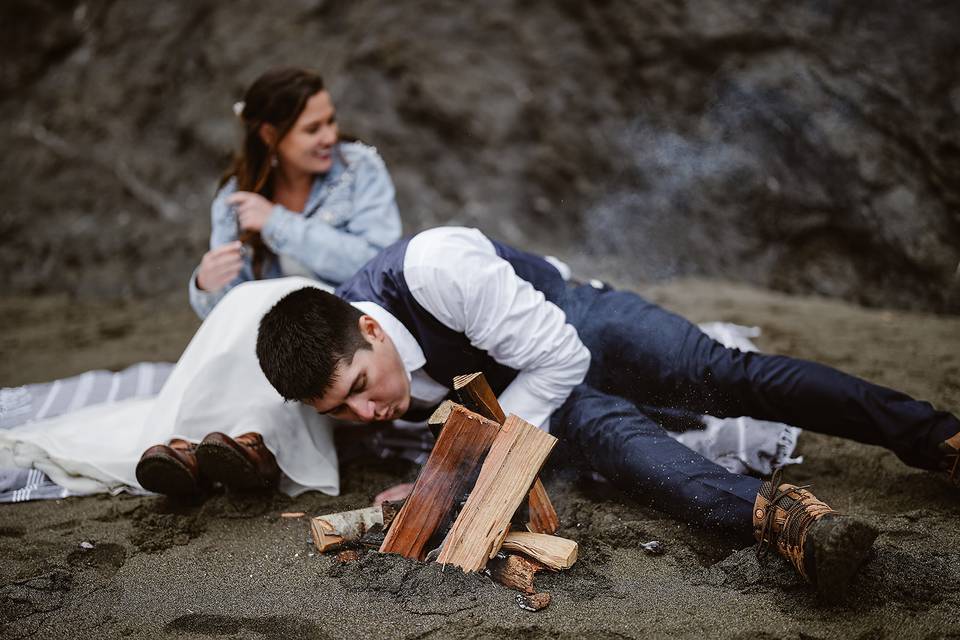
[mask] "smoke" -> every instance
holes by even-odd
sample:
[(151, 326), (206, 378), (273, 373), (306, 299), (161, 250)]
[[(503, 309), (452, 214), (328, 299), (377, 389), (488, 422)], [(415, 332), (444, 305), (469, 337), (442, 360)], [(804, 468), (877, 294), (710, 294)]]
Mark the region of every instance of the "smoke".
[(783, 212), (785, 198), (802, 204), (794, 209), (808, 211), (828, 207), (829, 162), (820, 162), (832, 152), (808, 114), (781, 92), (727, 84), (692, 126), (681, 128), (637, 117), (621, 136), (623, 174), (615, 182), (618, 187), (588, 210), (584, 220), (588, 250), (596, 255), (615, 256), (628, 263), (633, 276), (655, 281), (692, 273), (742, 277), (747, 270), (764, 268), (762, 263), (770, 238), (782, 236), (793, 222)]
[[(613, 254), (628, 259), (634, 275), (653, 280), (659, 280), (691, 272), (702, 262), (701, 251), (723, 251), (713, 235), (715, 221), (708, 224), (715, 215), (716, 203), (736, 201), (737, 193), (754, 187), (757, 162), (752, 155), (738, 145), (657, 127), (638, 119), (624, 138), (625, 151), (629, 162), (627, 186), (605, 197), (589, 210), (584, 218), (588, 248), (592, 253)], [(736, 231), (731, 228), (722, 231), (728, 233)]]

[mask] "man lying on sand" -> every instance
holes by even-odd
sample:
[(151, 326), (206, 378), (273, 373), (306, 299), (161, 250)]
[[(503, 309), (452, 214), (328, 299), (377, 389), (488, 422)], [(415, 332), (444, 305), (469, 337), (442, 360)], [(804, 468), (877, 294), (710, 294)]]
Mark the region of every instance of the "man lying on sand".
[(567, 283), (547, 260), (490, 240), (475, 230), (451, 227), (430, 230), (392, 245), (332, 294), (309, 288), (287, 294), (261, 319), (256, 354), (268, 380), (284, 398), (312, 405), (318, 412), (348, 421), (367, 422), (424, 416), (448, 394), (454, 375), (483, 370), (505, 411), (537, 424), (573, 446), (591, 467), (627, 493), (686, 522), (724, 531), (740, 543), (755, 538), (761, 551), (773, 547), (809, 581), (828, 594), (841, 591), (868, 554), (877, 530), (859, 519), (837, 513), (803, 487), (728, 472), (670, 438), (657, 421), (661, 410), (675, 407), (716, 416), (750, 416), (887, 447), (911, 467), (949, 470), (953, 478), (960, 455), (960, 423), (955, 416), (899, 393), (809, 361), (729, 349), (703, 334), (696, 326), (628, 291)]

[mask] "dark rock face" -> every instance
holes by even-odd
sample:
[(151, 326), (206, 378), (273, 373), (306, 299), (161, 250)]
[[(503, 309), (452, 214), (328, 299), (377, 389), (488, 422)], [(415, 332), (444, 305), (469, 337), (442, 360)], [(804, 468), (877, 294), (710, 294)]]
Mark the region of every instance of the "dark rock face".
[(0, 160), (0, 286), (9, 291), (67, 291), (92, 295), (145, 294), (182, 287), (207, 243), (209, 201), (239, 132), (229, 108), (250, 81), (271, 65), (294, 64), (315, 67), (327, 76), (343, 128), (378, 147), (392, 171), (407, 232), (443, 223), (475, 225), (504, 240), (561, 255), (585, 276), (599, 273), (639, 281), (693, 273), (738, 279), (795, 292), (817, 292), (874, 304), (957, 312), (960, 300), (960, 4), (951, 0), (878, 0), (568, 2), (396, 3), (301, 0), (290, 2), (187, 0), (151, 3), (13, 0), (0, 6), (0, 25), (10, 52), (0, 64), (0, 140), (7, 151)]

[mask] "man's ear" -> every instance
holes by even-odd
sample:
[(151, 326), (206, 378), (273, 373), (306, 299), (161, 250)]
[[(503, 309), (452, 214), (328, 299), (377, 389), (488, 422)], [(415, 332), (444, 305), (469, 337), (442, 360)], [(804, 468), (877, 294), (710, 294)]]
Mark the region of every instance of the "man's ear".
[(277, 129), (273, 124), (267, 123), (262, 123), (258, 132), (261, 139), (267, 147), (274, 147), (277, 141)]
[(385, 338), (385, 333), (377, 321), (372, 317), (368, 315), (362, 315), (358, 321), (358, 325), (361, 335), (371, 344), (375, 342), (381, 341)]

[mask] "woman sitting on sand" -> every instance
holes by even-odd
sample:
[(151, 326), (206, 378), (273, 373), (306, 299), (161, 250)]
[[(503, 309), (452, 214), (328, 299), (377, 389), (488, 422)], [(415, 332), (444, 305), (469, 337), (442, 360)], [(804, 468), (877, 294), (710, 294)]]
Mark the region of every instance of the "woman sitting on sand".
[(388, 171), (375, 149), (361, 143), (340, 141), (334, 105), (319, 74), (299, 68), (280, 68), (266, 72), (255, 81), (234, 109), (244, 125), (244, 145), (227, 172), (211, 207), (211, 247), (189, 280), (190, 303), (201, 318), (205, 318), (226, 292), (241, 282), (294, 275), (306, 276), (335, 286), (351, 276), (381, 249), (398, 239), (402, 230), (393, 187)]
[[(279, 68), (261, 75), (234, 108), (245, 129), (243, 146), (223, 180), (211, 208), (211, 247), (189, 280), (190, 305), (204, 319), (229, 290), (245, 281), (300, 275), (334, 286), (351, 276), (381, 249), (399, 238), (401, 227), (392, 180), (376, 150), (358, 142), (341, 142), (334, 105), (320, 75), (299, 68)], [(242, 490), (275, 485), (281, 471), (257, 430), (232, 437), (220, 432), (209, 433), (198, 447), (182, 438), (147, 449), (136, 468), (136, 476), (143, 488), (163, 493), (187, 493), (195, 491), (201, 475)]]

